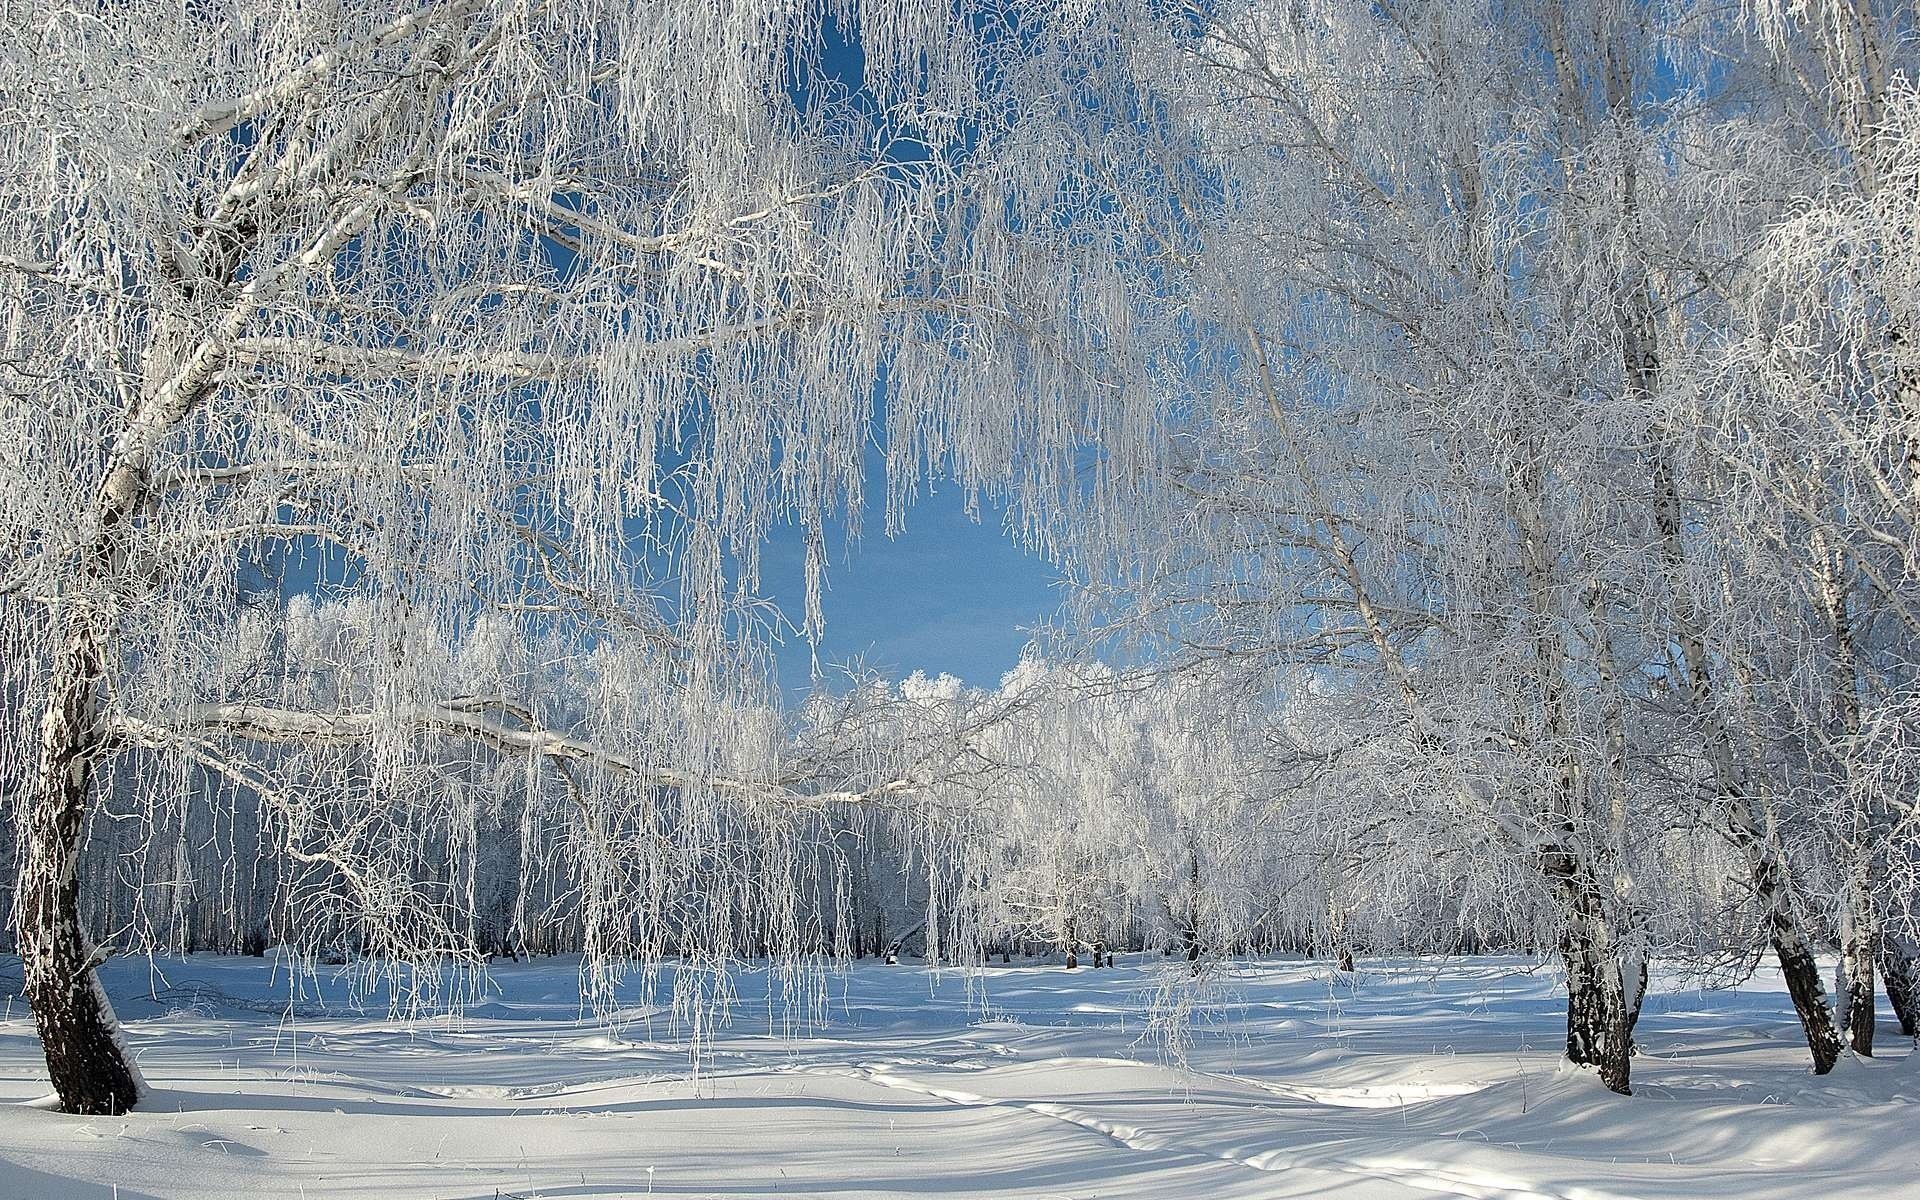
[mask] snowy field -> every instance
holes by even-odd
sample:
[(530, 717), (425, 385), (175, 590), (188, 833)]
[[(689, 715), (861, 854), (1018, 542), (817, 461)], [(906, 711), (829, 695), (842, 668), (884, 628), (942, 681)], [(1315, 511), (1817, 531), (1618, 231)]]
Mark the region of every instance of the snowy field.
[[(1315, 1200), (1433, 1196), (1572, 1199), (1920, 1197), (1920, 1060), (1908, 1067), (1905, 1039), (1883, 1024), (1880, 1061), (1846, 1061), (1830, 1080), (1813, 1080), (1783, 991), (1766, 975), (1730, 992), (1655, 978), (1630, 1100), (1558, 1070), (1563, 1000), (1552, 972), (1517, 960), (1367, 962), (1352, 983), (1333, 983), (1323, 963), (1273, 962), (1235, 971), (1182, 1069), (1164, 1062), (1141, 1021), (1161, 960), (1100, 972), (1024, 966), (989, 970), (983, 1006), (970, 1007), (960, 977), (866, 964), (837, 981), (827, 1020), (802, 1033), (768, 1028), (762, 976), (741, 978), (741, 1005), (696, 1079), (679, 1044), (651, 1040), (641, 1011), (616, 1035), (578, 1012), (578, 982), (568, 961), (498, 967), (492, 993), (457, 1020), (389, 1021), (383, 1008), (355, 1013), (338, 981), (288, 1006), (288, 979), (263, 960), (201, 958), (111, 963), (103, 973), (154, 1092), (141, 1111), (124, 1118), (74, 1118), (28, 1105), (47, 1089), (31, 1023), (17, 998), (0, 1003), (0, 1199), (272, 1197), (485, 1200), (660, 1196), (1311, 1198)], [(18, 987), (18, 962), (0, 959), (0, 994)]]

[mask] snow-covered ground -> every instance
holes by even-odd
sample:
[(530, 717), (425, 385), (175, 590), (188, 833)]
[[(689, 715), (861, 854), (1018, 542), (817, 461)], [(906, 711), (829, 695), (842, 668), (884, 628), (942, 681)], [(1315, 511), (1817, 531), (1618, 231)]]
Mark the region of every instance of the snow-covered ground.
[[(0, 1200), (256, 1197), (494, 1200), (511, 1197), (910, 1196), (1388, 1199), (1431, 1195), (1565, 1200), (1920, 1196), (1920, 1059), (1884, 1024), (1880, 1061), (1848, 1061), (1828, 1080), (1813, 1080), (1779, 981), (1763, 975), (1736, 991), (1699, 990), (1656, 977), (1630, 1100), (1557, 1068), (1562, 1004), (1552, 972), (1517, 960), (1370, 962), (1348, 983), (1312, 962), (1269, 962), (1234, 971), (1182, 1068), (1165, 1062), (1141, 1018), (1161, 960), (1100, 972), (1037, 966), (990, 969), (982, 1009), (955, 974), (866, 964), (839, 981), (826, 1020), (803, 1032), (768, 1027), (762, 976), (741, 977), (742, 1004), (693, 1079), (684, 1048), (639, 1020), (614, 1033), (579, 1012), (579, 983), (569, 962), (498, 966), (492, 993), (454, 1020), (389, 1021), (384, 1007), (352, 1012), (343, 984), (303, 981), (298, 1004), (269, 961), (201, 958), (110, 963), (106, 981), (155, 1093), (141, 1111), (123, 1118), (70, 1118), (27, 1105), (47, 1090), (31, 1023), (17, 997), (0, 1005)], [(0, 996), (18, 989), (18, 962), (0, 958)]]

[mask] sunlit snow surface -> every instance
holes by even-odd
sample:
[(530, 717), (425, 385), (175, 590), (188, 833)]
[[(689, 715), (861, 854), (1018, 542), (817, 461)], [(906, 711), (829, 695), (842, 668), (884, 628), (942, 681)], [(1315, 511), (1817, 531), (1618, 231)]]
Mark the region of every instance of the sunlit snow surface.
[(1103, 971), (993, 967), (971, 1003), (959, 975), (864, 964), (839, 981), (825, 1021), (804, 1032), (769, 1031), (762, 976), (742, 976), (735, 1018), (692, 1079), (685, 1050), (639, 1020), (613, 1032), (578, 1011), (579, 985), (570, 961), (496, 967), (493, 992), (457, 1020), (390, 1021), (384, 1008), (354, 1013), (339, 982), (306, 980), (290, 1013), (287, 977), (266, 960), (201, 958), (110, 963), (107, 983), (155, 1094), (128, 1118), (71, 1118), (26, 1105), (47, 1090), (32, 1027), (17, 997), (18, 961), (0, 962), (0, 1199), (226, 1197), (377, 1197), (386, 1200), (706, 1196), (1287, 1197), (1739, 1198), (1920, 1196), (1920, 1066), (1891, 1025), (1881, 1025), (1882, 1056), (1813, 1080), (1778, 978), (1762, 975), (1736, 991), (1697, 990), (1669, 971), (1648, 1004), (1631, 1100), (1557, 1068), (1562, 1004), (1553, 972), (1516, 960), (1368, 961), (1350, 982), (1311, 962), (1266, 962), (1230, 973), (1182, 1068), (1164, 1061), (1141, 1016), (1163, 970), (1159, 958)]

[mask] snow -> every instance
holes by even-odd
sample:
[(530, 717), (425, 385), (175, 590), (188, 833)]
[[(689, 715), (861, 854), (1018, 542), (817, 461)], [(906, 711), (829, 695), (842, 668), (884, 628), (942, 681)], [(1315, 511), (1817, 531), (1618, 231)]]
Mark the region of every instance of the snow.
[[(741, 1004), (694, 1074), (684, 1046), (634, 992), (613, 1029), (581, 1012), (575, 961), (497, 965), (488, 991), (458, 1016), (396, 1021), (376, 995), (357, 1007), (346, 978), (292, 978), (271, 960), (198, 957), (111, 962), (102, 972), (153, 1092), (140, 1111), (122, 1118), (74, 1118), (32, 1104), (48, 1090), (31, 1022), (17, 996), (0, 1001), (0, 1199), (380, 1197), (384, 1200), (724, 1196), (1291, 1197), (1337, 1200), (1438, 1196), (1536, 1200), (1920, 1196), (1920, 1064), (1890, 1027), (1879, 1061), (1849, 1059), (1827, 1080), (1807, 1074), (1804, 1047), (1778, 978), (1763, 974), (1734, 990), (1702, 990), (1673, 970), (1655, 975), (1630, 1099), (1560, 1065), (1563, 1000), (1554, 971), (1521, 959), (1372, 961), (1350, 977), (1311, 961), (1265, 961), (1228, 972), (1199, 1021), (1186, 1065), (1168, 1062), (1147, 1032), (1146, 1009), (1167, 968), (1158, 957), (1103, 971), (1027, 966), (989, 968), (974, 1002), (961, 974), (870, 963), (836, 978), (824, 1018), (801, 1030), (769, 1019), (765, 974), (740, 976)], [(0, 960), (0, 996), (18, 989), (18, 961)]]

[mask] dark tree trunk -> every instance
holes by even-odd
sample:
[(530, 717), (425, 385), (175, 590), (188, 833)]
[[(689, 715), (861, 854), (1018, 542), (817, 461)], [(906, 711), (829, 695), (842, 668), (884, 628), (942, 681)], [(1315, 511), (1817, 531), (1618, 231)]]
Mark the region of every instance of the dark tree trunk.
[(1754, 862), (1755, 889), (1768, 911), (1769, 937), (1809, 1046), (1815, 1074), (1824, 1075), (1832, 1070), (1842, 1050), (1842, 1042), (1827, 1000), (1818, 965), (1796, 917), (1782, 862), (1770, 846), (1761, 848)]
[(1904, 1034), (1912, 1037), (1920, 1030), (1920, 958), (1915, 955), (1913, 945), (1897, 935), (1883, 935), (1880, 950), (1880, 971), (1890, 1004)]
[(1577, 1065), (1596, 1067), (1603, 1085), (1618, 1094), (1631, 1095), (1631, 1023), (1621, 964), (1619, 941), (1609, 909), (1608, 896), (1596, 885), (1574, 851), (1559, 846), (1546, 852), (1544, 866), (1564, 902), (1567, 921), (1560, 941), (1568, 988), (1567, 1058)]
[(1630, 1039), (1624, 997), (1620, 990), (1617, 964), (1608, 964), (1595, 940), (1587, 935), (1570, 933), (1563, 948), (1568, 974), (1567, 1055), (1573, 1064), (1596, 1067), (1603, 1085), (1621, 1095), (1631, 1095)]
[(1346, 931), (1346, 912), (1339, 902), (1337, 885), (1329, 888), (1327, 908), (1328, 918), (1328, 937), (1334, 952), (1337, 970), (1350, 973), (1355, 969), (1352, 949)]
[(1830, 1073), (1844, 1048), (1840, 1029), (1826, 995), (1821, 975), (1796, 910), (1789, 868), (1770, 826), (1762, 830), (1743, 798), (1736, 807), (1735, 834), (1747, 841), (1752, 860), (1755, 893), (1766, 908), (1770, 944), (1774, 950), (1807, 1041), (1815, 1075)]
[(1868, 880), (1856, 877), (1849, 891), (1841, 965), (1845, 994), (1841, 1001), (1842, 1023), (1850, 1048), (1862, 1056), (1872, 1057), (1876, 1008), (1875, 962), (1879, 950), (1878, 919)]
[(1843, 1044), (1834, 1024), (1817, 963), (1803, 941), (1781, 937), (1777, 932), (1772, 943), (1793, 1003), (1809, 1045), (1815, 1074), (1823, 1075), (1831, 1071), (1838, 1059)]
[(91, 632), (81, 628), (69, 633), (55, 660), (50, 699), (41, 724), (41, 743), (35, 783), (24, 807), (16, 907), (26, 995), (33, 1011), (52, 1083), (64, 1112), (88, 1115), (118, 1115), (138, 1102), (144, 1085), (120, 1038), (116, 1019), (95, 974), (94, 950), (82, 927), (78, 901), (80, 849), (92, 784), (93, 758), (101, 748), (95, 698), (101, 657)]

